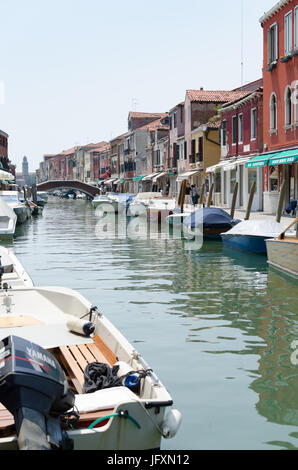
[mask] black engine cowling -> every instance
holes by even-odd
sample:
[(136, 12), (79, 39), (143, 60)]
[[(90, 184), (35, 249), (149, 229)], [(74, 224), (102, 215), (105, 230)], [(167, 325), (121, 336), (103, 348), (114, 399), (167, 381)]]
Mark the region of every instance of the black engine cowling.
[(74, 395), (69, 388), (64, 372), (54, 356), (38, 345), (17, 336), (9, 336), (0, 342), (0, 401), (14, 416), (18, 440), (19, 450), (37, 450), (68, 449), (72, 448), (72, 444), (66, 433), (60, 429), (60, 415), (72, 408), (74, 403)]

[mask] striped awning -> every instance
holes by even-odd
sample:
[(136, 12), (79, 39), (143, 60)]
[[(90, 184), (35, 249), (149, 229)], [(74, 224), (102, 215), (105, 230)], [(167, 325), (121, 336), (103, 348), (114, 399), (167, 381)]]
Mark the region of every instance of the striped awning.
[(148, 175), (143, 178), (143, 181), (147, 181), (152, 180), (154, 176), (158, 175), (158, 173), (156, 172), (153, 173)]
[(215, 165), (211, 166), (207, 168), (206, 169), (206, 173), (214, 173), (222, 167), (226, 165), (227, 165), (227, 161), (223, 161)]
[(195, 170), (192, 170), (187, 172), (180, 175), (178, 175), (177, 180), (177, 181), (181, 181), (185, 179), (187, 179), (198, 174), (201, 170), (199, 169)]
[(104, 181), (105, 186), (107, 184), (112, 184), (113, 182), (117, 180), (117, 178), (114, 178)]
[(248, 157), (244, 158), (239, 158), (230, 163), (223, 166), (223, 171), (226, 171), (235, 170), (237, 167), (238, 166), (248, 162), (251, 160), (251, 157)]
[(152, 181), (155, 182), (157, 182), (158, 179), (168, 174), (166, 173), (168, 172), (163, 172), (159, 173), (154, 177)]

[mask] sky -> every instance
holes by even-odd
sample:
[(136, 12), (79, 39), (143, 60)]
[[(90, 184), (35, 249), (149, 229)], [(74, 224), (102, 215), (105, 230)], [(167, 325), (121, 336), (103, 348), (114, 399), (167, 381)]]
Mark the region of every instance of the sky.
[[(274, 6), (276, 0), (217, 0), (210, 2), (199, 0), (126, 0), (0, 0), (0, 129), (9, 134), (9, 157), (20, 173), (23, 156), (27, 155), (30, 171), (36, 171), (44, 154), (56, 153), (74, 146), (111, 139), (127, 131), (127, 119), (129, 111), (152, 112), (166, 112), (184, 99), (186, 89), (228, 90), (241, 86), (242, 76), (244, 84), (262, 77), (263, 36), (259, 18)], [(243, 76), (240, 70), (243, 56)]]

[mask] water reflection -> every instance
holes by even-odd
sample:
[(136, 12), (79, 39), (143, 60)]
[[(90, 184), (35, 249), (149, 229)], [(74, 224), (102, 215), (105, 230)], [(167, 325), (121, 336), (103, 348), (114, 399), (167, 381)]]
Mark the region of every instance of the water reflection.
[[(20, 226), (13, 243), (15, 251), (36, 284), (59, 284), (77, 289), (102, 309), (131, 341), (140, 344), (140, 348), (149, 363), (156, 366), (158, 374), (168, 386), (184, 416), (182, 429), (173, 442), (167, 441), (166, 445), (175, 448), (266, 448), (274, 446), (284, 448), (296, 446), (298, 417), (297, 381), (298, 365), (291, 364), (292, 342), (298, 339), (298, 309), (297, 282), (268, 269), (266, 257), (241, 253), (225, 247), (219, 241), (204, 241), (202, 249), (189, 251), (184, 240), (166, 239), (157, 231), (155, 237), (137, 240), (128, 238), (116, 239), (96, 238), (95, 227), (98, 221), (89, 201), (56, 200), (48, 203), (41, 218), (36, 219), (26, 226)], [(183, 382), (177, 372), (183, 371)]]

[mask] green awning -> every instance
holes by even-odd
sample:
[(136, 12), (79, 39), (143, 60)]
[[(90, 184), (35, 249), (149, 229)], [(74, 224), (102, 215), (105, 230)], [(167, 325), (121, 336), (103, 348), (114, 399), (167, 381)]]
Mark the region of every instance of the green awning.
[(289, 164), (293, 163), (298, 162), (298, 148), (296, 149), (288, 150), (269, 154), (265, 154), (256, 156), (247, 162), (245, 165), (246, 168), (251, 168), (262, 167), (266, 166), (269, 161), (269, 166), (284, 164)]
[(143, 179), (145, 177), (143, 176), (139, 176), (134, 178), (133, 177), (132, 181), (139, 181)]
[(264, 167), (267, 165), (268, 161), (272, 155), (272, 154), (270, 155), (260, 155), (256, 156), (250, 160), (245, 164), (245, 168), (249, 168)]
[(297, 162), (298, 162), (298, 148), (296, 149), (289, 150), (281, 152), (280, 152), (270, 157), (269, 166), (272, 166), (284, 164), (291, 164)]
[(174, 177), (176, 175), (173, 173), (167, 175), (170, 179), (170, 177)]

